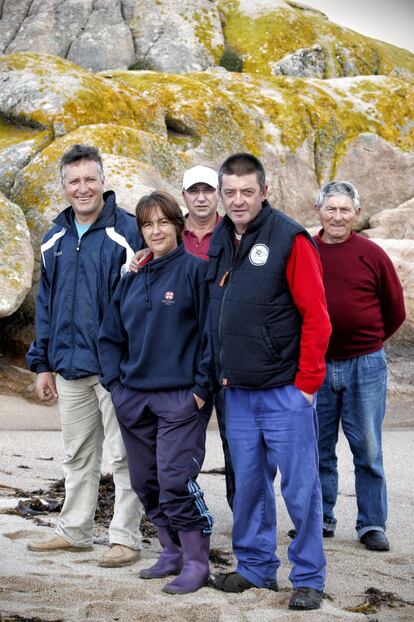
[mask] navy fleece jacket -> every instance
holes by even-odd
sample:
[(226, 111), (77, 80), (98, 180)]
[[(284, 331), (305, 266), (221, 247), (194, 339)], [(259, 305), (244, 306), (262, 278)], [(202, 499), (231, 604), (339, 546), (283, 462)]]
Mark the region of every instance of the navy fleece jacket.
[(182, 243), (177, 249), (160, 258), (151, 261), (141, 268), (138, 273), (128, 273), (120, 281), (103, 320), (98, 340), (98, 353), (102, 372), (101, 383), (110, 389), (118, 382), (129, 388), (145, 391), (191, 388), (196, 395), (205, 400), (211, 391), (211, 355), (210, 332), (207, 328), (208, 314), (208, 288), (206, 282), (207, 263), (185, 251)]

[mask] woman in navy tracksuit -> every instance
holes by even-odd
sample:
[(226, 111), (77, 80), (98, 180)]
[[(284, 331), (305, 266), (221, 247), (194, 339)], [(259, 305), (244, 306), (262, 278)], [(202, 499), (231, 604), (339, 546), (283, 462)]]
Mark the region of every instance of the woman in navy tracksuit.
[(184, 222), (180, 207), (173, 197), (163, 192), (154, 192), (141, 198), (136, 208), (136, 218), (146, 245), (151, 252), (142, 262), (138, 273), (128, 273), (120, 282), (102, 323), (98, 344), (103, 384), (110, 390), (126, 448), (132, 485), (156, 527), (163, 552), (154, 566), (140, 571), (140, 578), (158, 578), (173, 574), (180, 575), (162, 589), (169, 593), (186, 593), (195, 591), (206, 584), (209, 572), (208, 563), (209, 541), (213, 520), (204, 502), (203, 493), (196, 480), (204, 460), (206, 429), (212, 410), (211, 381), (211, 352), (209, 332), (206, 328), (208, 313), (208, 301), (206, 279), (207, 263), (185, 251), (181, 238)]

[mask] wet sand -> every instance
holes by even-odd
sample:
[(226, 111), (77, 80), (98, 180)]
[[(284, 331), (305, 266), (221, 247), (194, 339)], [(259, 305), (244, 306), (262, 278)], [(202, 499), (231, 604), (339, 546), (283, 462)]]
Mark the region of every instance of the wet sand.
[[(29, 539), (51, 535), (57, 514), (44, 515), (35, 521), (0, 512), (0, 621), (12, 620), (16, 614), (23, 620), (81, 622), (88, 620), (99, 622), (163, 621), (174, 622), (264, 622), (300, 620), (320, 622), (351, 620), (408, 622), (414, 620), (414, 535), (412, 525), (414, 490), (412, 485), (414, 432), (410, 406), (406, 404), (389, 412), (384, 433), (384, 455), (389, 491), (389, 509), (388, 536), (392, 545), (389, 553), (368, 552), (355, 538), (354, 524), (356, 512), (352, 461), (344, 437), (339, 444), (340, 492), (337, 507), (338, 526), (335, 538), (324, 541), (328, 562), (326, 592), (321, 611), (293, 612), (286, 610), (290, 594), (287, 532), (291, 525), (278, 491), (278, 551), (282, 564), (278, 573), (279, 593), (253, 589), (241, 594), (226, 594), (207, 587), (194, 594), (182, 596), (165, 595), (160, 589), (166, 580), (143, 581), (137, 577), (139, 569), (148, 565), (156, 558), (159, 547), (155, 540), (145, 543), (141, 559), (131, 566), (118, 569), (99, 568), (96, 563), (108, 543), (105, 529), (96, 527), (93, 553), (31, 553), (26, 549)], [(57, 410), (30, 403), (18, 397), (0, 397), (0, 510), (15, 506), (18, 500), (13, 494), (15, 487), (29, 491), (44, 488), (62, 477), (62, 451)], [(211, 546), (233, 565), (231, 550), (231, 513), (225, 503), (224, 475), (208, 473), (223, 467), (220, 440), (216, 425), (213, 421), (208, 432), (207, 455), (200, 482), (216, 522)], [(346, 610), (365, 604), (365, 591), (370, 588), (395, 594), (388, 604), (379, 604), (377, 611), (353, 612)], [(229, 571), (233, 566), (212, 565), (212, 570)]]

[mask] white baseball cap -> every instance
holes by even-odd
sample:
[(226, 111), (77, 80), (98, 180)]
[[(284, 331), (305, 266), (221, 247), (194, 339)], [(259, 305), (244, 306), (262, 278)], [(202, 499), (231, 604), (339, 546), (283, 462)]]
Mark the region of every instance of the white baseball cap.
[(216, 171), (212, 168), (200, 165), (197, 165), (185, 171), (183, 178), (182, 189), (186, 190), (196, 183), (204, 183), (209, 185), (214, 188), (218, 188), (218, 176)]

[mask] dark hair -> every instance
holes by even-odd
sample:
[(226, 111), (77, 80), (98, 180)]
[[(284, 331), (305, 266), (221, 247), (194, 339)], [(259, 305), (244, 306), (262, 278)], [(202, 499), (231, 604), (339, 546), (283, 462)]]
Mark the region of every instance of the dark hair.
[(185, 224), (185, 219), (178, 203), (173, 196), (166, 192), (162, 191), (155, 191), (147, 195), (141, 197), (137, 204), (135, 214), (138, 227), (141, 228), (144, 223), (148, 221), (152, 211), (158, 207), (162, 210), (166, 218), (172, 222), (175, 226), (177, 234), (177, 243), (181, 243), (182, 239), (182, 234)]
[(219, 187), (221, 190), (223, 175), (235, 175), (239, 177), (256, 172), (257, 181), (261, 192), (265, 191), (266, 181), (266, 177), (264, 167), (258, 158), (249, 153), (236, 153), (227, 158), (220, 167), (218, 174), (219, 182)]
[(97, 164), (103, 181), (104, 175), (102, 159), (99, 150), (94, 146), (86, 144), (74, 144), (69, 150), (65, 152), (60, 162), (60, 172), (62, 184), (64, 180), (64, 167), (80, 160), (86, 160), (95, 161)]

